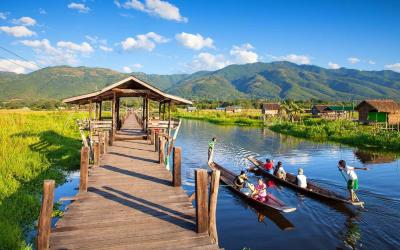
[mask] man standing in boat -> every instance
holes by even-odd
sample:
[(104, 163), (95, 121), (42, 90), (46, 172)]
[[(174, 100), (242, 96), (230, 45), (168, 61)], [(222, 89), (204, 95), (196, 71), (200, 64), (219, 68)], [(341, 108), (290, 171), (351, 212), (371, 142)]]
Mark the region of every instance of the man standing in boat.
[(216, 137), (214, 137), (209, 141), (208, 146), (208, 162), (211, 162), (212, 161), (214, 148), (215, 147)]
[(368, 170), (368, 168), (359, 168), (348, 166), (344, 160), (340, 160), (338, 164), (338, 167), (340, 171), (344, 171), (348, 176), (347, 181), (347, 187), (349, 191), (351, 201), (353, 202), (357, 202), (357, 198), (355, 192), (355, 190), (358, 190), (359, 186), (358, 178), (356, 173), (355, 172), (356, 168), (358, 170)]

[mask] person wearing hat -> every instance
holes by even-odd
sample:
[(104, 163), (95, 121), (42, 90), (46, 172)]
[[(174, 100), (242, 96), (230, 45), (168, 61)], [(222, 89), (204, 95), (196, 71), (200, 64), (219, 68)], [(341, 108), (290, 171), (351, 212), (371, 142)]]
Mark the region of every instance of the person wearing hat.
[(307, 179), (305, 175), (304, 174), (304, 170), (301, 168), (298, 169), (297, 181), (298, 186), (302, 187), (303, 188), (307, 188)]

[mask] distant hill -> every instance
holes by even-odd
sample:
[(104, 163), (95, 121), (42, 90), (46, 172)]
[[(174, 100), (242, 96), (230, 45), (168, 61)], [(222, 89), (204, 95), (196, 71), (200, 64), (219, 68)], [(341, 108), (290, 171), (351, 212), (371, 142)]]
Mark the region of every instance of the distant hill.
[[(293, 99), (300, 99), (347, 100), (369, 98), (387, 98), (400, 99), (400, 74), (393, 71), (363, 71), (343, 68), (337, 69), (327, 69), (311, 65), (299, 65), (287, 62), (274, 62), (270, 63), (257, 63), (241, 65), (231, 65), (216, 71), (202, 71), (191, 74), (177, 74), (167, 75), (147, 74), (138, 72), (133, 74), (139, 78), (146, 81), (167, 92), (192, 99), (217, 99), (222, 100), (240, 98)], [(108, 69), (100, 68), (59, 66), (46, 68), (27, 74), (19, 74), (0, 72), (0, 100), (21, 99), (31, 100), (40, 99), (59, 99), (94, 91), (124, 78), (130, 75)]]

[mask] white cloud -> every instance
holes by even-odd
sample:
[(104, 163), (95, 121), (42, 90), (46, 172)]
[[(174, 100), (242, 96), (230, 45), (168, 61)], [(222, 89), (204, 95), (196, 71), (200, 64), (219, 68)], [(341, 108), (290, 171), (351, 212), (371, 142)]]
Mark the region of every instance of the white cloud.
[(113, 50), (113, 48), (101, 45), (100, 44), (99, 49), (106, 52), (112, 52)]
[(27, 37), (35, 35), (36, 33), (33, 31), (24, 26), (12, 26), (14, 27), (6, 26), (2, 26), (1, 25), (0, 30), (8, 34), (9, 35), (16, 37)]
[(137, 63), (132, 66), (138, 69), (142, 68), (144, 66), (138, 63)]
[(142, 49), (146, 50), (151, 51), (156, 47), (156, 44), (168, 42), (168, 39), (158, 34), (153, 32), (148, 32), (150, 33), (137, 35), (135, 38), (129, 37), (127, 38), (123, 41), (121, 43), (123, 50), (128, 51), (136, 49)]
[(311, 62), (311, 58), (305, 55), (304, 55), (288, 54), (290, 55), (282, 56), (271, 56), (272, 59), (280, 61), (286, 61), (298, 64), (310, 64)]
[(203, 70), (214, 70), (223, 68), (230, 64), (230, 62), (221, 54), (216, 55), (209, 53), (204, 52), (197, 55), (192, 62), (187, 65), (186, 65), (189, 69), (194, 71)]
[(132, 70), (129, 66), (125, 66), (121, 69), (126, 73), (131, 73), (132, 71)]
[(211, 48), (215, 48), (213, 44), (213, 40), (210, 37), (206, 38), (199, 34), (192, 34), (183, 32), (175, 36), (178, 41), (184, 46), (191, 49), (195, 50), (199, 50), (206, 47)]
[(230, 55), (233, 56), (234, 56), (235, 62), (240, 64), (251, 63), (257, 62), (259, 58), (257, 54), (258, 53), (253, 52), (254, 48), (251, 44), (247, 43), (239, 46), (233, 46), (231, 50), (230, 51)]
[(86, 35), (85, 37), (90, 43), (94, 45), (96, 44), (107, 45), (107, 40), (105, 39), (100, 39), (99, 37), (95, 36)]
[(356, 63), (360, 62), (360, 59), (355, 57), (350, 57), (347, 59), (349, 63), (354, 64), (358, 64)]
[(39, 8), (39, 14), (43, 15), (47, 14), (46, 10), (45, 9)]
[(390, 70), (397, 71), (395, 72), (400, 72), (400, 63), (396, 63), (389, 65), (385, 65), (384, 68)]
[(85, 42), (78, 44), (72, 42), (66, 41), (59, 41), (57, 44), (58, 47), (67, 49), (67, 50), (79, 52), (85, 54), (89, 54), (93, 52), (94, 52), (94, 50), (92, 46), (89, 43)]
[(69, 4), (66, 6), (70, 9), (75, 9), (79, 11), (81, 13), (88, 13), (90, 10), (91, 9), (84, 4), (82, 3), (75, 3), (73, 2)]
[(334, 69), (339, 69), (340, 67), (341, 66), (335, 63), (329, 62), (328, 64), (329, 68)]
[(8, 13), (6, 12), (0, 12), (0, 19), (5, 20), (7, 19)]
[(134, 9), (151, 14), (152, 15), (160, 17), (164, 19), (177, 21), (180, 22), (186, 22), (189, 20), (180, 14), (180, 10), (174, 5), (166, 1), (158, 0), (145, 0), (145, 2), (138, 0), (128, 0), (124, 3), (122, 5), (119, 1), (115, 0), (114, 2), (117, 7), (121, 8), (130, 9)]
[(27, 26), (34, 26), (36, 24), (36, 20), (30, 17), (22, 17), (18, 19), (14, 19), (13, 22), (15, 24)]
[(45, 39), (40, 40), (23, 40), (19, 42), (28, 47), (32, 48), (35, 52), (38, 58), (38, 62), (44, 65), (58, 65), (62, 64), (75, 65), (79, 62), (79, 56), (87, 56), (95, 50), (86, 42), (78, 44), (72, 42), (64, 41), (59, 41), (56, 46), (52, 46), (49, 40)]
[(368, 64), (373, 65), (377, 64), (376, 63), (376, 62), (372, 60), (368, 60)]
[(26, 73), (30, 71), (37, 70), (38, 68), (33, 61), (27, 61), (11, 59), (4, 60), (6, 59), (0, 59), (0, 71), (1, 71), (13, 72), (19, 74)]

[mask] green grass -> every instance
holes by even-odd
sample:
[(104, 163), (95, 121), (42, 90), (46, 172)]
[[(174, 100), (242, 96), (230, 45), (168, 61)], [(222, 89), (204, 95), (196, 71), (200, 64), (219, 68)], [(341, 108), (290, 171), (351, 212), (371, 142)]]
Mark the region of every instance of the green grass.
[(79, 167), (79, 150), (81, 146), (79, 133), (74, 120), (84, 117), (83, 113), (60, 111), (53, 112), (47, 111), (20, 111), (0, 111), (0, 198), (0, 249), (22, 249), (32, 247), (25, 242), (25, 234), (32, 229), (34, 222), (38, 218), (40, 206), (40, 196), (44, 179), (54, 179), (58, 185), (65, 182), (66, 171), (74, 170)]
[(180, 118), (209, 121), (208, 122), (220, 125), (227, 125), (250, 126), (263, 126), (263, 122), (260, 118), (261, 114), (258, 110), (251, 110), (238, 113), (226, 113), (223, 111), (207, 110), (203, 110), (192, 112), (187, 112), (179, 110), (175, 112), (174, 111), (173, 116), (177, 118)]
[(400, 151), (400, 133), (396, 131), (392, 131), (380, 130), (371, 126), (362, 125), (351, 121), (341, 120), (335, 121), (311, 118), (307, 118), (301, 123), (293, 123), (287, 122), (277, 123), (268, 127), (273, 131), (298, 137), (306, 138), (321, 141), (332, 141), (354, 146), (365, 148), (372, 148), (379, 151)]

